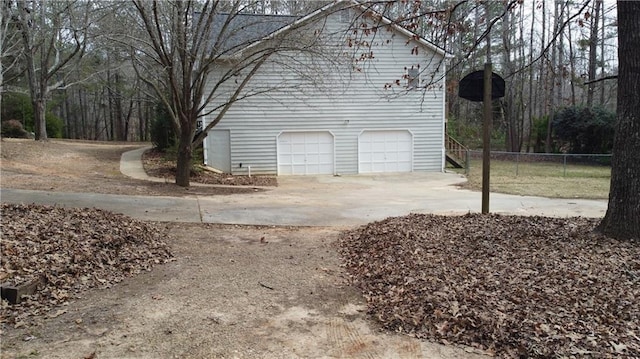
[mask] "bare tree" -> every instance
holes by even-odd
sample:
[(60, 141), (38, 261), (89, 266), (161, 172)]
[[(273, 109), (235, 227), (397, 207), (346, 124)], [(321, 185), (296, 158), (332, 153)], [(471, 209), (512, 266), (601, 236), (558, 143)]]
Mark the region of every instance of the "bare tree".
[(83, 56), (87, 41), (87, 33), (91, 3), (87, 1), (48, 1), (44, 2), (19, 0), (15, 12), (24, 50), (22, 55), (25, 63), (34, 115), (35, 135), (36, 140), (47, 140), (45, 115), (47, 101), (51, 91), (60, 87), (64, 84), (64, 75), (69, 73), (68, 68), (73, 67), (76, 61)]
[(587, 93), (587, 107), (592, 107), (593, 103), (595, 88), (595, 83), (591, 82), (596, 79), (597, 57), (598, 33), (598, 29), (600, 18), (600, 11), (602, 7), (602, 0), (596, 0), (593, 5), (592, 10), (591, 24), (590, 28), (589, 47), (588, 76), (588, 81), (589, 81)]
[(618, 1), (618, 54), (619, 62), (617, 108), (617, 120), (613, 150), (611, 183), (607, 213), (598, 228), (601, 232), (616, 238), (640, 241), (640, 86), (640, 2), (630, 1)]
[[(195, 145), (202, 142), (208, 131), (220, 121), (231, 106), (246, 95), (243, 90), (260, 68), (275, 54), (287, 51), (320, 52), (315, 31), (297, 31), (308, 25), (304, 20), (297, 21), (293, 18), (276, 20), (274, 31), (281, 27), (267, 42), (251, 36), (250, 24), (239, 24), (242, 13), (251, 2), (239, 1), (178, 1), (150, 2), (142, 0), (133, 0), (139, 19), (139, 26), (144, 30), (145, 38), (139, 39), (136, 48), (131, 50), (135, 56), (134, 62), (137, 72), (142, 80), (152, 87), (170, 114), (179, 137), (176, 182), (180, 186), (189, 186), (192, 152)], [(215, 116), (200, 133), (196, 135), (198, 118), (211, 114)], [(210, 101), (216, 104), (205, 113), (205, 108)]]
[(5, 92), (5, 80), (6, 82), (5, 74), (16, 68), (20, 60), (21, 44), (18, 37), (19, 33), (15, 30), (15, 23), (12, 19), (11, 9), (12, 5), (11, 1), (6, 0), (2, 0), (0, 11), (0, 103), (2, 99), (2, 93)]

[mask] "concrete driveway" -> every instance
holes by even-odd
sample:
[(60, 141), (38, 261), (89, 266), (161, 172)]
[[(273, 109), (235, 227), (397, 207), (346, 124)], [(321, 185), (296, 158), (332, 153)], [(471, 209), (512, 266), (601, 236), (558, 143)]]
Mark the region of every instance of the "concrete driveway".
[[(358, 225), (392, 216), (398, 216), (413, 213), (460, 214), (481, 211), (481, 193), (458, 189), (457, 185), (465, 180), (461, 175), (449, 173), (409, 173), (389, 175), (315, 176), (293, 176), (279, 177), (279, 187), (260, 192), (220, 196), (174, 197), (131, 196), (77, 193), (64, 193), (1, 189), (2, 202), (14, 202), (52, 204), (77, 207), (96, 207), (128, 215), (135, 218), (146, 220), (265, 225), (342, 226)], [(491, 212), (498, 213), (530, 215), (603, 217), (607, 204), (604, 200), (556, 199), (495, 194), (491, 195)], [(136, 176), (147, 176), (140, 173), (134, 156), (124, 164), (123, 173)]]
[[(412, 213), (462, 214), (470, 212), (479, 212), (481, 208), (481, 193), (458, 189), (455, 185), (466, 181), (461, 175), (442, 173), (410, 173), (399, 175), (378, 175), (374, 176), (360, 175), (337, 177), (326, 176), (302, 177), (279, 177), (279, 188), (270, 191), (246, 195), (204, 198), (199, 199), (203, 221), (224, 223), (303, 225), (336, 226), (362, 224), (372, 221)], [(491, 194), (491, 212), (518, 214), (535, 214), (551, 216), (579, 216), (598, 217), (603, 216), (606, 209), (606, 201), (566, 200)]]

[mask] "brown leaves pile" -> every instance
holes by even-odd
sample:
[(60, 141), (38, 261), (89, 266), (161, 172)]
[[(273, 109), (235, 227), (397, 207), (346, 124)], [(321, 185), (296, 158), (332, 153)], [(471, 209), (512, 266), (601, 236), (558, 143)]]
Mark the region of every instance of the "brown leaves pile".
[(42, 283), (36, 293), (17, 305), (11, 305), (2, 300), (1, 319), (3, 324), (23, 325), (29, 317), (46, 314), (53, 308), (66, 303), (84, 290), (95, 287), (105, 288), (128, 277), (151, 269), (153, 265), (170, 261), (172, 256), (165, 242), (166, 228), (132, 219), (123, 215), (97, 209), (73, 209), (49, 206), (2, 204), (0, 275), (1, 282), (16, 286), (39, 279)]
[(404, 217), (391, 218), (370, 224), (344, 234), (338, 244), (351, 280), (362, 290), (368, 302), (369, 313), (388, 329), (423, 338), (472, 346), (503, 357), (640, 357), (640, 243), (618, 241), (592, 233), (597, 221), (583, 218), (553, 218), (471, 214), (459, 217), (412, 214)]
[[(275, 187), (278, 185), (277, 178), (273, 176), (259, 175), (247, 176), (249, 175), (233, 175), (225, 173), (217, 173), (206, 170), (199, 166), (195, 166), (190, 175), (191, 182), (213, 185), (242, 186), (252, 186)], [(149, 176), (168, 179), (166, 180), (174, 181), (177, 170), (175, 161), (168, 160), (166, 154), (156, 149), (145, 151), (142, 158), (144, 170)], [(193, 170), (198, 168), (198, 171)]]

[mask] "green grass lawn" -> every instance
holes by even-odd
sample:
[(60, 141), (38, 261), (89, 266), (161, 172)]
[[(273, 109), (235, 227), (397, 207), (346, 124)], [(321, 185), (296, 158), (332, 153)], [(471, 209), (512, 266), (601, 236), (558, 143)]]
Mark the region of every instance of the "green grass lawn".
[[(610, 166), (599, 166), (568, 164), (564, 167), (562, 163), (535, 162), (516, 162), (500, 160), (491, 160), (491, 172), (490, 188), (491, 192), (560, 198), (608, 199), (610, 180)], [(482, 187), (482, 159), (472, 159), (468, 176), (468, 182), (462, 187), (480, 191)]]

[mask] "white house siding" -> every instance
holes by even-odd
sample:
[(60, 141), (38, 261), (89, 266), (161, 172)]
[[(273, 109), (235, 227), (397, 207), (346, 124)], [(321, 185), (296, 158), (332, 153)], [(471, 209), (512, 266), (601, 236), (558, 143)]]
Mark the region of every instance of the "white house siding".
[[(319, 88), (308, 82), (301, 81), (288, 69), (277, 61), (265, 64), (247, 87), (248, 90), (272, 84), (288, 84), (279, 89), (245, 99), (233, 105), (215, 129), (229, 130), (231, 138), (231, 171), (235, 174), (246, 174), (249, 165), (254, 174), (277, 174), (277, 136), (284, 131), (331, 131), (335, 140), (335, 174), (353, 174), (358, 172), (358, 137), (363, 130), (409, 130), (413, 135), (413, 171), (443, 171), (444, 88), (442, 79), (427, 89), (406, 91), (406, 80), (402, 78), (406, 68), (420, 64), (423, 79), (430, 80), (432, 72), (437, 71), (435, 78), (440, 79), (444, 73), (442, 57), (420, 46), (417, 55), (410, 50), (418, 44), (412, 40), (407, 45), (407, 38), (395, 32), (380, 30), (368, 39), (376, 44), (372, 50), (375, 58), (360, 64), (362, 72), (349, 72), (347, 67), (341, 74), (333, 69), (323, 74), (307, 73), (323, 80)], [(329, 32), (341, 25), (339, 15), (329, 18)], [(402, 85), (385, 89), (385, 84), (393, 83), (398, 79)], [(346, 45), (346, 39), (341, 38), (345, 51), (354, 51)], [(288, 75), (289, 80), (283, 80), (283, 73)]]

